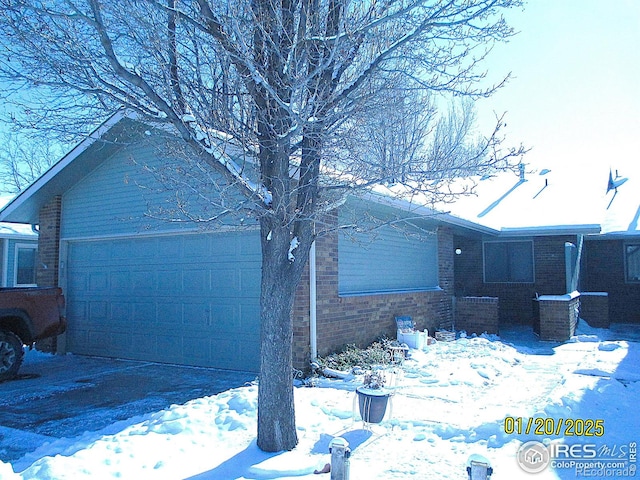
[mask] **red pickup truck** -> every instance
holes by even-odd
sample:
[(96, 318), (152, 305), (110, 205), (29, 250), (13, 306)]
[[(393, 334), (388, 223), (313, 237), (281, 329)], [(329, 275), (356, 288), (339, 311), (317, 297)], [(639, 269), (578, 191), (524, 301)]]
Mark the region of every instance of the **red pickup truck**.
[(36, 341), (59, 335), (66, 330), (66, 320), (64, 316), (65, 301), (61, 289), (56, 287), (34, 287), (32, 288), (0, 288), (0, 381), (8, 380), (15, 377), (22, 363), (24, 351), (24, 345), (33, 345)]

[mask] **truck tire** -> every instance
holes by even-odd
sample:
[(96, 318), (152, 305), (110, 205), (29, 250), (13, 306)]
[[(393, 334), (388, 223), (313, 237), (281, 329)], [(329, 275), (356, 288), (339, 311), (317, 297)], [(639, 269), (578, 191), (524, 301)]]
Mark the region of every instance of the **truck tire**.
[(22, 341), (13, 333), (8, 331), (0, 331), (0, 382), (11, 379), (15, 377), (22, 363), (24, 353)]

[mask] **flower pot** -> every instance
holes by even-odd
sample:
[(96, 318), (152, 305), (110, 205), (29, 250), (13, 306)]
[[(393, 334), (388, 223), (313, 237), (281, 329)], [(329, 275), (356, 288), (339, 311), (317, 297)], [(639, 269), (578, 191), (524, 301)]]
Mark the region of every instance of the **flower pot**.
[(364, 387), (360, 387), (355, 390), (358, 396), (359, 408), (360, 414), (364, 422), (371, 423), (380, 423), (384, 417), (391, 392), (388, 390), (383, 388), (377, 389), (372, 389)]
[(426, 340), (428, 336), (428, 331), (419, 331), (403, 332), (399, 330), (397, 332), (397, 338), (398, 342), (407, 344), (406, 345), (410, 348), (422, 350), (426, 344)]

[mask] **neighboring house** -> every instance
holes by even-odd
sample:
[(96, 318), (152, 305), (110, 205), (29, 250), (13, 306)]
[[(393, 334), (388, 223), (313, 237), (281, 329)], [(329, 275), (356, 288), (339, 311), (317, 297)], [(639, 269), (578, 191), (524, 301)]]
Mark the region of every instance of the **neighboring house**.
[[(637, 226), (640, 215), (640, 168), (630, 160), (611, 167), (607, 164), (572, 167), (562, 164), (534, 169), (531, 165), (517, 173), (505, 173), (477, 181), (476, 195), (458, 200), (450, 208), (451, 212), (495, 231), (478, 239), (458, 235), (454, 241), (458, 254), (455, 258), (455, 296), (484, 296), (497, 298), (499, 305), (499, 324), (518, 323), (535, 325), (538, 302), (531, 301), (536, 297), (565, 295), (575, 290), (580, 293), (581, 316), (594, 326), (608, 327), (609, 322), (640, 323), (640, 231)], [(557, 339), (566, 338), (566, 333), (559, 335)]]
[[(259, 306), (261, 260), (259, 230), (256, 220), (224, 218), (213, 229), (189, 222), (166, 221), (150, 215), (149, 207), (163, 206), (162, 214), (186, 221), (179, 211), (170, 211), (175, 192), (166, 190), (150, 172), (170, 162), (180, 142), (119, 112), (81, 143), (0, 212), (0, 220), (39, 225), (40, 259), (45, 267), (38, 270), (39, 285), (62, 285), (66, 296), (68, 327), (57, 348), (76, 353), (257, 371), (259, 364), (260, 315)], [(487, 229), (448, 215), (433, 216), (431, 210), (424, 209), (425, 218), (416, 218), (415, 207), (374, 195), (365, 202), (352, 200), (324, 220), (323, 226), (349, 221), (349, 216), (362, 217), (363, 209), (382, 218), (412, 217), (376, 230), (375, 236), (329, 234), (317, 240), (306, 277), (299, 288), (294, 311), (295, 333), (294, 366), (306, 370), (311, 357), (333, 351), (349, 343), (367, 344), (383, 333), (395, 336), (395, 315), (412, 315), (421, 329), (452, 322), (453, 271), (453, 238), (457, 232)], [(190, 207), (212, 215), (221, 207), (189, 197)], [(216, 182), (215, 173), (207, 179)], [(212, 191), (208, 198), (217, 199)]]
[[(1, 268), (0, 287), (24, 287), (37, 286), (36, 269), (38, 258), (38, 236), (31, 225), (27, 225), (7, 223), (0, 223), (0, 262)], [(3, 205), (10, 199), (0, 197), (0, 201)]]
[(1, 287), (29, 287), (37, 285), (36, 276), (36, 270), (38, 254), (38, 238), (37, 233), (33, 232), (30, 225), (16, 225), (8, 223), (0, 223), (0, 255), (2, 268)]

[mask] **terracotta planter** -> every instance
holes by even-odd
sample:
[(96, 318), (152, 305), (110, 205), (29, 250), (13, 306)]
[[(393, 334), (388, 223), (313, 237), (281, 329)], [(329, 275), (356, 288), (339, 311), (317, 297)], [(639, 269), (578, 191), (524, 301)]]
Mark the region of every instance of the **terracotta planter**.
[(385, 416), (386, 410), (391, 392), (388, 390), (383, 388), (377, 389), (372, 389), (364, 387), (358, 387), (356, 390), (358, 397), (359, 408), (360, 414), (364, 422), (371, 423), (380, 423)]

